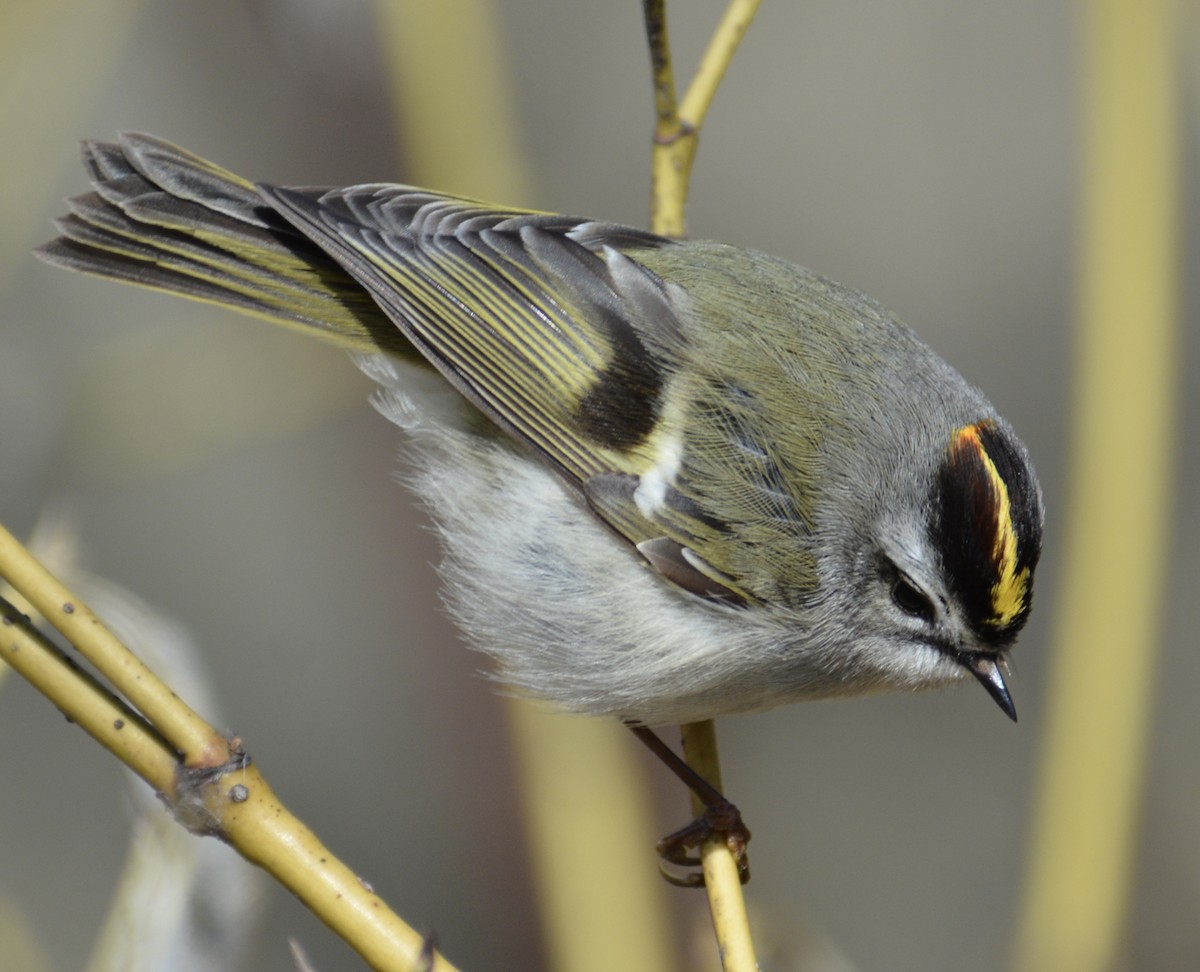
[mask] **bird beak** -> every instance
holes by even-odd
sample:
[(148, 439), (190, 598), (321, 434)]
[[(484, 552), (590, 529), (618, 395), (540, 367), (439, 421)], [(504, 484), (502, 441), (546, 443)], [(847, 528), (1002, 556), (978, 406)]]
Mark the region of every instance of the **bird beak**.
[(1015, 707), (1003, 677), (1000, 658), (996, 656), (978, 654), (962, 655), (960, 661), (977, 679), (1009, 718), (1016, 722), (1017, 718)]

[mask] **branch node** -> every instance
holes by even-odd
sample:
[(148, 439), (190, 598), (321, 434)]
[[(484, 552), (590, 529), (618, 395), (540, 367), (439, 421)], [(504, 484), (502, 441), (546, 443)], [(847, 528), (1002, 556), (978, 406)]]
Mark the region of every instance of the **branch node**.
[(665, 146), (674, 144), (685, 138), (696, 136), (696, 128), (690, 123), (683, 119), (678, 119), (676, 124), (672, 129), (665, 131), (656, 129), (653, 136), (653, 144)]
[(253, 762), (237, 736), (225, 737), (225, 759), (218, 763), (205, 763), (198, 765), (180, 765), (176, 768), (174, 794), (161, 793), (157, 794), (177, 822), (195, 835), (221, 837), (223, 833), (223, 813), (226, 803), (244, 803), (249, 797), (249, 789), (239, 782), (225, 791), (220, 784), (228, 774), (243, 772)]

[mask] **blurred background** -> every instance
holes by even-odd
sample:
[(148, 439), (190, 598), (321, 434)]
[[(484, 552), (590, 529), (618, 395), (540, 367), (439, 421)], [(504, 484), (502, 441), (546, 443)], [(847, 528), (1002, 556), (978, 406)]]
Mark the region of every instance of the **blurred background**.
[[(443, 181), (427, 171), (398, 114), (432, 88), (480, 83), (461, 60), (405, 75), (406, 95), (392, 95), (404, 46), (389, 46), (376, 4), (306, 0), (209, 0), (205, 3), (17, 0), (0, 14), (0, 430), (0, 520), (26, 536), (51, 503), (73, 511), (88, 567), (174, 617), (203, 647), (221, 710), (281, 796), (416, 928), (431, 931), (461, 969), (547, 969), (505, 703), (478, 673), (487, 660), (461, 647), (436, 598), (436, 542), (408, 494), (393, 482), (402, 436), (367, 405), (370, 385), (338, 352), (227, 312), (54, 271), (31, 258), (66, 196), (85, 191), (76, 141), (134, 128), (165, 136), (250, 178), (295, 185), (414, 180), (488, 199), (491, 144), (446, 118), (446, 139), (462, 139), (480, 174)], [(815, 947), (828, 969), (1007, 969), (1028, 865), (1040, 744), (1050, 717), (1051, 636), (1064, 567), (1080, 222), (1080, 6), (1039, 0), (970, 5), (944, 0), (766, 3), (735, 60), (704, 128), (689, 208), (690, 233), (774, 252), (870, 293), (897, 313), (993, 400), (1030, 446), (1050, 511), (1035, 613), (1015, 655), (1013, 690), (1021, 720), (1013, 727), (977, 688), (793, 707), (719, 722), (726, 786), (755, 832), (749, 901), (764, 969), (798, 968)], [(498, 2), (488, 28), (509, 130), (524, 165), (523, 197), (497, 200), (645, 225), (652, 105), (640, 3)], [(22, 914), (56, 970), (82, 968), (107, 909), (127, 842), (129, 804), (117, 765), (16, 677), (0, 689), (0, 891)], [(1177, 445), (1169, 565), (1161, 574), (1161, 660), (1154, 680), (1119, 968), (1190, 968), (1200, 954), (1199, 597), (1198, 423), (1183, 421)], [(357, 959), (284, 893), (273, 889), (253, 968), (286, 970), (285, 936), (299, 936), (319, 969), (352, 968)], [(1194, 75), (1181, 75), (1184, 267), (1194, 262), (1197, 225)], [(711, 1), (668, 5), (678, 70), (686, 78), (724, 5)], [(710, 951), (702, 896), (663, 887), (684, 969)], [(1187, 380), (1175, 413), (1197, 416), (1196, 275), (1184, 271), (1178, 367)], [(654, 794), (657, 834), (683, 823), (685, 795), (628, 740), (636, 765)], [(1094, 526), (1121, 557), (1122, 510)]]

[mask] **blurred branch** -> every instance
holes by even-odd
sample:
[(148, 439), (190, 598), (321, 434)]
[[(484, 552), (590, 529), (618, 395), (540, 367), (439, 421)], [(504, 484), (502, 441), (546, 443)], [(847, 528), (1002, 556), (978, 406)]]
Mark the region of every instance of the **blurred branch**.
[[(0, 575), (142, 712), (133, 709), (79, 667), (31, 626), (30, 621), (6, 601), (0, 601), (0, 655), (73, 721), (108, 748), (161, 795), (178, 822), (197, 834), (220, 837), (248, 860), (266, 869), (356, 950), (374, 969), (409, 972), (419, 966), (424, 939), (389, 911), (383, 901), (323, 846), (308, 828), (283, 807), (235, 739), (227, 739), (184, 704), (105, 627), (86, 605), (48, 572), (19, 542), (0, 526)], [(434, 966), (436, 972), (454, 972), (439, 955)], [(188, 754), (182, 763), (176, 752)]]
[(529, 195), (521, 146), (519, 119), (510, 88), (494, 3), (489, 0), (377, 0), (375, 7), (386, 69), (390, 77), (398, 142), (414, 181), (473, 197), (526, 205)]
[[(74, 142), (85, 107), (102, 87), (102, 78), (129, 53), (128, 49), (146, 0), (123, 0), (113, 3), (81, 4), (65, 0), (5, 0), (0, 9), (0, 60), (4, 73), (4, 84), (0, 86), (0, 131), (7, 133), (4, 152), (0, 154), (0, 185), (24, 188), (0, 194), (0, 289), (7, 286), (30, 266), (29, 247), (45, 232), (43, 208), (45, 197), (24, 183), (28, 172), (62, 168), (75, 163), (60, 147)], [(47, 57), (47, 37), (53, 37), (53, 57)], [(50, 186), (49, 177), (40, 184)]]
[(0, 955), (0, 967), (7, 972), (54, 972), (54, 967), (43, 951), (29, 923), (16, 902), (4, 896), (0, 896), (0, 942), (3, 946)]
[(1167, 0), (1096, 0), (1082, 7), (1085, 105), (1081, 302), (1075, 387), (1071, 500), (1063, 506), (1068, 519), (1064, 574), (1054, 641), (1056, 651), (1029, 869), (1013, 967), (1024, 972), (1065, 969), (1098, 972), (1116, 967), (1128, 909), (1159, 641), (1172, 500), (1170, 486), (1178, 440), (1179, 321), (1178, 316), (1180, 190), (1177, 95), (1180, 35), (1176, 6)]
[[(520, 700), (508, 700), (506, 709), (516, 760), (519, 796), (529, 843), (547, 953), (552, 967), (580, 972), (637, 969), (669, 970), (676, 964), (665, 889), (649, 859), (655, 835), (641, 767), (618, 726), (541, 711)], [(470, 195), (522, 203), (530, 200), (519, 124), (493, 3), (488, 0), (379, 0), (376, 6), (385, 61), (392, 76), (396, 124), (414, 183), (460, 188)], [(443, 65), (456, 65), (448, 78)]]
[[(652, 164), (651, 230), (667, 236), (678, 237), (684, 234), (684, 217), (691, 172), (703, 120), (734, 53), (759, 5), (759, 0), (732, 0), (713, 36), (681, 104), (677, 106), (664, 0), (643, 0), (644, 16), (651, 59), (656, 119)], [(701, 856), (706, 889), (723, 966), (726, 972), (753, 972), (757, 967), (735, 855), (727, 842), (717, 835), (702, 844)], [(719, 791), (722, 787), (715, 731), (712, 720), (681, 726), (684, 754), (690, 766)], [(693, 813), (698, 817), (705, 812), (700, 800), (693, 794)]]
[(671, 237), (682, 237), (685, 233), (684, 211), (690, 186), (690, 177), (703, 120), (739, 44), (762, 0), (732, 0), (712, 37), (681, 103), (677, 103), (665, 12), (665, 0), (643, 0), (644, 15), (651, 58), (656, 118), (652, 159), (651, 224), (652, 231)]

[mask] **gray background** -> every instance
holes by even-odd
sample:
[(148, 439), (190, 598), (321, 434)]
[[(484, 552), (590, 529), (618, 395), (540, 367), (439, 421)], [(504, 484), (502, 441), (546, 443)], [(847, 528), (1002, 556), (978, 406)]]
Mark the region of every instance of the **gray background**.
[[(121, 60), (101, 77), (82, 77), (33, 152), (23, 137), (22, 112), (43, 113), (28, 71), (0, 86), (8, 100), (0, 292), (0, 518), (25, 534), (49, 500), (68, 499), (77, 513), (89, 565), (185, 623), (207, 649), (224, 712), (283, 796), (417, 928), (432, 929), (464, 970), (543, 967), (501, 706), (436, 605), (433, 540), (406, 493), (390, 481), (401, 436), (365, 404), (369, 386), (340, 355), (225, 313), (58, 273), (27, 258), (66, 196), (83, 190), (74, 141), (131, 127), (164, 135), (251, 178), (304, 185), (404, 179), (368, 3), (147, 3)], [(1032, 0), (1009, 4), (862, 0), (845, 3), (766, 3), (709, 115), (693, 183), (690, 232), (778, 253), (869, 292), (893, 309), (994, 400), (1028, 442), (1051, 510), (1036, 610), (1016, 655), (1016, 728), (973, 686), (939, 694), (810, 705), (720, 721), (728, 787), (755, 829), (756, 867), (749, 901), (764, 923), (759, 942), (786, 968), (795, 935), (827, 936), (858, 969), (1003, 969), (1016, 914), (1040, 730), (1065, 507), (1078, 163), (1078, 40), (1074, 5)], [(651, 106), (639, 4), (511, 1), (498, 11), (535, 198), (538, 207), (644, 224)], [(1, 696), (0, 887), (26, 911), (60, 970), (81, 965), (123, 855), (126, 802), (115, 765), (16, 678)], [(1180, 969), (1200, 955), (1200, 781), (1195, 756), (1198, 722), (1196, 423), (1184, 427), (1162, 663), (1124, 968)], [(288, 969), (281, 938), (298, 933), (323, 969), (354, 967), (348, 953), (280, 891), (257, 968)], [(691, 68), (720, 4), (675, 4), (672, 32), (680, 66)], [(37, 37), (41, 73), (60, 81), (75, 69), (64, 34)], [(1186, 415), (1196, 415), (1194, 277), (1187, 274)], [(666, 827), (682, 813), (682, 796), (650, 766)], [(680, 925), (703, 921), (699, 902), (679, 892)], [(1188, 240), (1195, 238), (1194, 167), (1188, 166)]]

